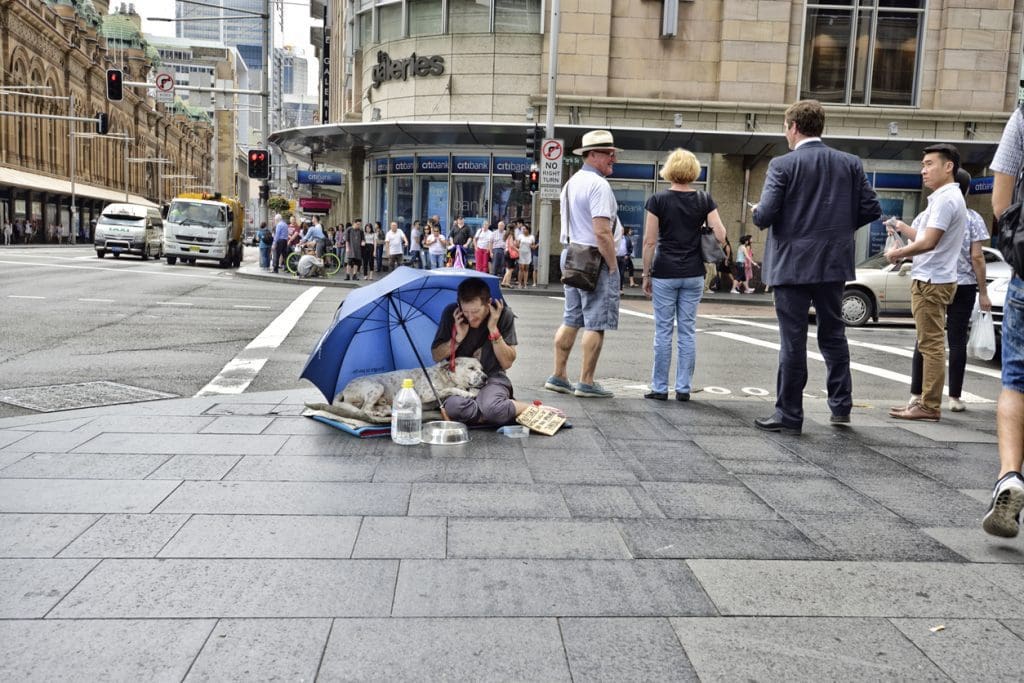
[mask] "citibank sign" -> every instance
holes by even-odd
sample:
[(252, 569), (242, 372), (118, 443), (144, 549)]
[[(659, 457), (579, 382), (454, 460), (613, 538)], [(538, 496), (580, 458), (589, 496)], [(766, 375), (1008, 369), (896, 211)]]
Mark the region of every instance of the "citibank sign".
[(414, 53), (408, 58), (392, 60), (386, 52), (381, 51), (377, 52), (377, 63), (372, 70), (373, 88), (379, 88), (382, 83), (394, 80), (406, 81), (409, 77), (438, 76), (444, 74), (445, 68), (444, 57), (437, 55), (427, 57), (418, 56)]

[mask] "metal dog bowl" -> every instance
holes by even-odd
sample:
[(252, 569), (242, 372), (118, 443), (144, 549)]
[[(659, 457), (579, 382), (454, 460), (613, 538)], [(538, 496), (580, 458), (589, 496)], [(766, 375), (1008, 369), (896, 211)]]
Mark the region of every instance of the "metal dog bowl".
[(451, 421), (432, 421), (423, 424), (421, 438), (422, 443), (433, 445), (453, 446), (467, 443), (469, 440), (468, 427), (463, 423)]

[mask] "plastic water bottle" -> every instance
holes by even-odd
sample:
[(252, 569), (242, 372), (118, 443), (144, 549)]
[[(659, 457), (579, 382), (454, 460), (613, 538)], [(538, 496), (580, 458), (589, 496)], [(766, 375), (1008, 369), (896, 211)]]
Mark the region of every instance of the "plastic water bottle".
[(421, 443), (422, 420), (422, 406), (420, 398), (414, 389), (413, 379), (404, 379), (402, 388), (394, 399), (392, 407), (391, 437), (394, 442), (401, 445), (417, 445)]

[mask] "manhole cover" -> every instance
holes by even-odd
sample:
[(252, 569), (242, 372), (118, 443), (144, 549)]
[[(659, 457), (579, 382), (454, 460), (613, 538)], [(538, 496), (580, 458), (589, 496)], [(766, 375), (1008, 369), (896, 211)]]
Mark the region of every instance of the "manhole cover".
[(51, 412), (109, 405), (147, 401), (177, 397), (176, 395), (105, 381), (6, 389), (0, 390), (0, 402), (9, 404), (41, 412)]

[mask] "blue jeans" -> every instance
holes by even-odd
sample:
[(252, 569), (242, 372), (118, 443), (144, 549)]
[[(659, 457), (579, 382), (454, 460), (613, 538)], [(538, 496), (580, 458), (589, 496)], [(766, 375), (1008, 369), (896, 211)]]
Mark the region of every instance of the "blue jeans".
[(652, 296), (655, 321), (654, 356), (651, 384), (652, 392), (668, 393), (667, 381), (672, 358), (672, 340), (674, 323), (678, 328), (675, 388), (676, 393), (690, 393), (696, 354), (696, 312), (703, 293), (703, 275), (685, 278), (652, 278)]
[(1018, 275), (1014, 275), (1009, 284), (1006, 299), (1004, 304), (1001, 337), (1002, 382), (1003, 387), (1024, 394), (1024, 280)]
[(444, 268), (445, 264), (445, 254), (440, 254), (430, 253), (430, 269)]
[(259, 247), (260, 261), (260, 267), (264, 269), (270, 269), (270, 263), (271, 245), (261, 243)]

